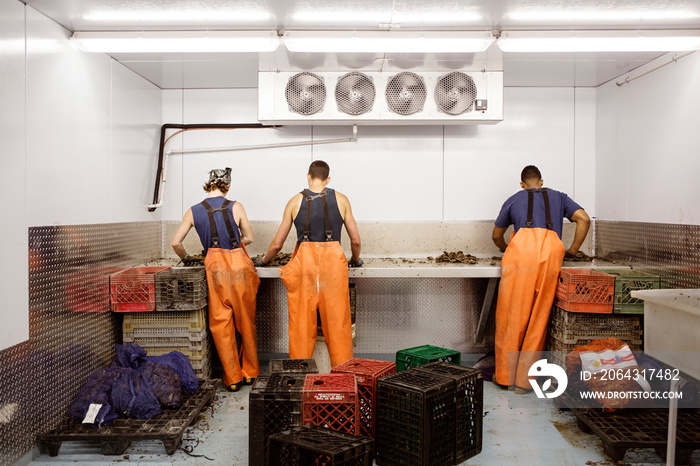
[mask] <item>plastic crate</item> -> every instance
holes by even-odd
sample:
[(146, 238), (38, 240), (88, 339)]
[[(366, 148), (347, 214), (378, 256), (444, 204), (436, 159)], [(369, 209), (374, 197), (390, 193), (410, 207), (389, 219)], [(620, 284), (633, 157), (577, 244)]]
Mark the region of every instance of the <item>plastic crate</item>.
[(171, 266), (159, 266), (157, 267), (136, 267), (124, 270), (110, 275), (110, 296), (111, 308), (113, 312), (143, 312), (155, 310), (155, 275), (162, 271), (169, 270)]
[(280, 373), (304, 373), (302, 374), (312, 373), (317, 374), (318, 370), (315, 359), (272, 359), (269, 363), (269, 374)]
[(355, 435), (359, 434), (357, 384), (354, 374), (306, 374), (303, 392), (303, 425), (311, 424), (325, 427), (330, 429)]
[(379, 379), (377, 385), (377, 425), (375, 441), (376, 463), (382, 465), (440, 466), (453, 464), (455, 448), (456, 408), (456, 383), (454, 379), (417, 370), (408, 370)]
[(480, 453), (482, 449), (483, 429), (483, 373), (477, 369), (439, 362), (435, 362), (415, 368), (416, 371), (421, 371), (431, 374), (436, 374), (454, 379), (456, 383), (456, 403), (455, 450), (453, 464), (459, 464)]
[[(566, 355), (578, 347), (588, 345), (592, 341), (602, 337), (590, 336), (582, 337), (575, 343), (565, 343), (552, 336), (552, 334), (548, 332), (545, 345), (545, 351), (548, 351), (547, 358), (548, 362), (558, 365), (566, 370), (565, 360)], [(620, 340), (627, 344), (632, 351), (643, 351), (643, 340), (639, 339), (633, 339), (617, 337)]]
[(311, 465), (324, 466), (369, 466), (373, 465), (371, 454), (373, 446), (373, 439), (365, 437), (360, 437), (315, 426), (306, 426), (289, 429), (290, 430), (274, 434), (269, 437), (267, 466), (307, 466)]
[(166, 335), (137, 336), (135, 337), (131, 334), (123, 334), (123, 344), (137, 344), (143, 347), (182, 347), (191, 350), (202, 350), (209, 337), (208, 331), (205, 330), (195, 334), (190, 334), (185, 337), (173, 337)]
[(197, 310), (206, 306), (208, 293), (207, 287), (206, 274), (204, 267), (174, 267), (169, 270), (158, 273), (155, 278), (156, 306), (156, 311), (192, 310)]
[(376, 384), (378, 379), (396, 373), (396, 367), (395, 363), (391, 362), (359, 358), (352, 358), (352, 359), (331, 369), (331, 373), (341, 373), (354, 374), (356, 378), (358, 390), (359, 435), (369, 436), (374, 438), (375, 434), (376, 404)]
[(274, 374), (267, 376), (259, 376), (253, 385), (249, 394), (249, 466), (263, 466), (266, 462), (268, 436), (295, 427), (302, 427), (303, 391), (305, 379), (305, 374), (299, 373), (289, 373), (287, 374)]
[(614, 337), (639, 343), (643, 340), (643, 321), (642, 316), (636, 315), (596, 314), (573, 313), (554, 306), (551, 313), (548, 334), (562, 343), (568, 345), (580, 346), (598, 338)]
[(554, 304), (571, 312), (594, 313), (613, 313), (614, 277), (591, 269), (561, 269), (556, 290)]
[(185, 355), (189, 360), (197, 376), (204, 379), (208, 378), (211, 374), (212, 357), (211, 346), (208, 338), (203, 341), (201, 346), (194, 347), (158, 346), (142, 346), (147, 353), (147, 356), (158, 356), (169, 353), (173, 351), (178, 351)]
[(400, 350), (396, 352), (396, 361), (397, 371), (402, 371), (432, 362), (440, 361), (458, 365), (461, 363), (461, 353), (457, 351), (430, 345), (424, 345), (416, 347)]
[(615, 281), (614, 289), (613, 310), (614, 313), (632, 314), (644, 314), (644, 301), (631, 296), (631, 291), (656, 289), (660, 288), (660, 276), (629, 269), (618, 270), (616, 269), (600, 269), (596, 268), (595, 270), (613, 276)]
[(196, 311), (180, 311), (162, 312), (146, 314), (125, 314), (122, 325), (123, 334), (134, 334), (134, 336), (152, 336), (156, 334), (161, 334), (173, 337), (182, 337), (200, 333), (207, 330), (207, 309), (206, 307)]

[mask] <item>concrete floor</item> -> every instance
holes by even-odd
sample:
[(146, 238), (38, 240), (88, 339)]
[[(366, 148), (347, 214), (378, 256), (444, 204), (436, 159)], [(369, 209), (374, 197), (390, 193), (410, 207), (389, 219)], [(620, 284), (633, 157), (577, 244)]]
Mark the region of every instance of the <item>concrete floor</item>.
[[(601, 443), (595, 435), (581, 432), (572, 413), (558, 410), (550, 400), (538, 400), (534, 394), (518, 395), (501, 390), (490, 383), (484, 383), (484, 396), (483, 448), (481, 453), (461, 464), (466, 465), (571, 465), (609, 466), (620, 464), (635, 466), (665, 464), (651, 449), (629, 450), (623, 463), (614, 463), (603, 454)], [(95, 465), (111, 465), (117, 463), (130, 463), (150, 465), (184, 464), (189, 466), (248, 465), (248, 395), (251, 387), (247, 386), (234, 394), (220, 387), (213, 405), (201, 413), (199, 421), (187, 429), (183, 438), (182, 447), (191, 448), (192, 455), (205, 455), (200, 457), (190, 456), (181, 449), (171, 456), (167, 455), (160, 441), (134, 441), (125, 454), (118, 456), (103, 456), (98, 445), (81, 442), (64, 442), (57, 457), (41, 454), (36, 449), (15, 464), (65, 466), (80, 463)], [(700, 464), (700, 450), (695, 452), (692, 464)]]

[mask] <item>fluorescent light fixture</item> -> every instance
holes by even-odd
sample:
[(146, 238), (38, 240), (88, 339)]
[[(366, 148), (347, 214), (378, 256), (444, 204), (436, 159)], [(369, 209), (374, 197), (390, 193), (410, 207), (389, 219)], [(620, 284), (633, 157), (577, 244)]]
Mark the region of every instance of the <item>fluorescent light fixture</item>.
[(628, 9), (613, 3), (610, 9), (582, 9), (578, 8), (562, 9), (539, 9), (531, 8), (511, 11), (504, 16), (509, 23), (518, 22), (533, 24), (565, 24), (574, 21), (579, 24), (584, 24), (591, 21), (597, 24), (614, 24), (627, 23), (631, 25), (638, 25), (648, 22), (652, 23), (660, 21), (689, 21), (700, 17), (696, 11), (665, 8), (652, 10)]
[(205, 10), (197, 8), (192, 9), (170, 10), (147, 9), (143, 10), (102, 10), (89, 12), (82, 16), (82, 20), (89, 22), (95, 22), (111, 24), (123, 23), (128, 24), (169, 24), (173, 23), (184, 24), (248, 24), (252, 22), (265, 22), (274, 20), (274, 16), (268, 11), (252, 9), (228, 9), (220, 8)]
[(504, 31), (496, 42), (499, 48), (505, 52), (654, 52), (688, 51), (700, 49), (700, 30), (602, 30), (596, 31), (582, 30), (580, 31)]
[(74, 32), (71, 40), (82, 50), (88, 52), (121, 53), (209, 52), (267, 52), (276, 50), (279, 45), (279, 38), (276, 31), (98, 31)]
[(282, 39), (287, 49), (293, 52), (343, 52), (366, 53), (382, 52), (405, 53), (425, 53), (430, 52), (453, 53), (484, 52), (495, 40), (490, 31), (335, 31), (286, 31)]

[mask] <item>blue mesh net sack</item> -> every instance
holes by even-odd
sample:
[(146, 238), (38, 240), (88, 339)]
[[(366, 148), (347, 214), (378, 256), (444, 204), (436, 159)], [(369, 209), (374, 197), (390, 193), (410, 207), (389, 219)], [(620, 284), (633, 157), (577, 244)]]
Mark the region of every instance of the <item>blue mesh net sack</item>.
[(80, 391), (68, 410), (69, 417), (81, 423), (91, 424), (96, 427), (109, 425), (113, 420), (119, 417), (111, 401), (111, 395), (113, 384), (125, 375), (129, 369), (117, 367), (98, 369), (88, 380), (84, 387)]
[(148, 419), (162, 412), (160, 404), (142, 371), (131, 369), (126, 369), (126, 373), (119, 379), (114, 382), (112, 388), (112, 401), (115, 411), (124, 416), (140, 419)]
[(174, 370), (164, 365), (146, 361), (142, 365), (137, 371), (142, 372), (146, 380), (150, 385), (157, 399), (163, 406), (171, 408), (178, 408), (181, 404), (181, 385), (180, 378)]
[(139, 345), (135, 344), (117, 344), (115, 347), (116, 355), (111, 365), (113, 367), (123, 367), (137, 369), (141, 366), (147, 354), (146, 350)]
[(180, 379), (182, 391), (185, 395), (190, 395), (196, 392), (199, 386), (197, 377), (190, 361), (184, 354), (178, 351), (174, 351), (160, 356), (149, 356), (145, 358), (148, 361), (166, 366), (174, 370), (178, 375)]

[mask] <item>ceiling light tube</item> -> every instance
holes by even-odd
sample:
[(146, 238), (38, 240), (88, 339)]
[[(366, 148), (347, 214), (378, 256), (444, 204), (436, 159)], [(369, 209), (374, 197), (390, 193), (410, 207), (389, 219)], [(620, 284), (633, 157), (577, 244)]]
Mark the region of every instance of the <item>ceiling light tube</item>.
[(405, 53), (426, 53), (431, 52), (454, 53), (472, 53), (485, 51), (495, 40), (490, 31), (338, 31), (286, 31), (282, 38), (286, 48), (292, 52), (339, 52), (368, 53), (380, 52)]
[(579, 31), (504, 31), (495, 43), (503, 52), (662, 52), (700, 50), (700, 30), (604, 30), (596, 31), (583, 30)]
[(119, 53), (217, 52), (267, 52), (276, 50), (279, 45), (279, 38), (276, 31), (93, 31), (82, 31), (74, 33), (71, 39), (81, 50), (88, 52)]

